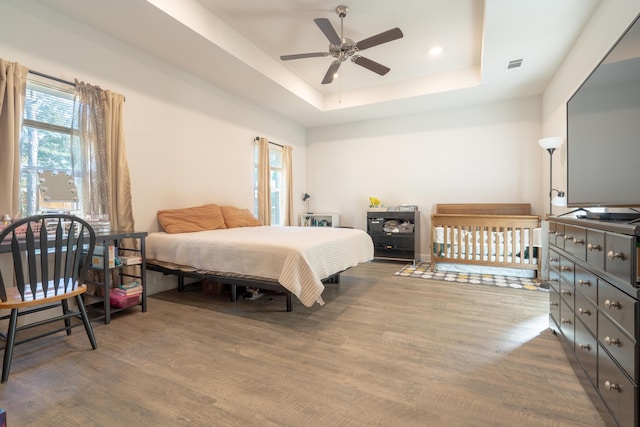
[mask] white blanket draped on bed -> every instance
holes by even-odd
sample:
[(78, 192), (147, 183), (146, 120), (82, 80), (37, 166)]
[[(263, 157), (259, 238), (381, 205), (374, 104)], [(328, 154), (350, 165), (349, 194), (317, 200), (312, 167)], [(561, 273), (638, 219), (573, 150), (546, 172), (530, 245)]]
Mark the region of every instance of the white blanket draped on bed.
[(323, 304), (321, 297), (324, 287), (321, 280), (373, 258), (373, 243), (368, 234), (358, 229), (315, 227), (291, 227), (259, 226), (205, 231), (189, 233), (169, 234), (162, 232), (150, 233), (146, 240), (146, 255), (149, 262), (158, 261), (192, 267), (203, 271), (252, 276), (276, 280), (284, 287), (298, 297), (305, 306), (311, 306), (316, 302)]

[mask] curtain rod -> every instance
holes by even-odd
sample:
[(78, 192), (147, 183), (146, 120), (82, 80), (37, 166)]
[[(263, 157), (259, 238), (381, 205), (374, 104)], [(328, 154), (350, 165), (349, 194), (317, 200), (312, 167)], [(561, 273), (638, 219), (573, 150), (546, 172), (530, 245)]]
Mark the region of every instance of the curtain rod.
[(29, 70), (28, 72), (35, 75), (49, 79), (65, 84), (72, 86), (75, 86), (75, 83), (52, 76), (42, 73), (33, 70)]
[[(275, 145), (281, 147), (285, 147), (282, 145), (274, 142), (268, 141), (269, 144)], [(257, 141), (261, 138), (257, 136), (256, 136), (254, 140), (255, 141)]]

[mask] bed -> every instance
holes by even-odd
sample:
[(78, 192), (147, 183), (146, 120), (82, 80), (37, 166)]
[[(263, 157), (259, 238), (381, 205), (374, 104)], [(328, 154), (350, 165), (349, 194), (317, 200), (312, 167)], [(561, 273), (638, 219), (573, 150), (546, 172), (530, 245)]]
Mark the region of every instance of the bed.
[(540, 216), (531, 215), (531, 204), (438, 204), (431, 218), (432, 231), (431, 236), (432, 244), (431, 269), (436, 270), (448, 270), (478, 272), (486, 272), (527, 277), (536, 277), (540, 269), (540, 258), (538, 254), (540, 243)]
[(232, 301), (237, 300), (236, 287), (241, 286), (282, 291), (286, 294), (287, 311), (291, 311), (293, 294), (306, 306), (324, 303), (321, 296), (326, 282), (338, 282), (340, 273), (362, 262), (367, 262), (373, 258), (373, 244), (368, 234), (359, 229), (318, 227), (286, 227), (253, 225), (249, 226), (238, 226), (182, 232), (169, 232), (165, 231), (150, 233), (146, 240), (147, 268), (167, 274), (175, 274), (179, 280), (179, 291), (184, 287), (184, 278), (192, 278), (215, 280), (231, 285)]

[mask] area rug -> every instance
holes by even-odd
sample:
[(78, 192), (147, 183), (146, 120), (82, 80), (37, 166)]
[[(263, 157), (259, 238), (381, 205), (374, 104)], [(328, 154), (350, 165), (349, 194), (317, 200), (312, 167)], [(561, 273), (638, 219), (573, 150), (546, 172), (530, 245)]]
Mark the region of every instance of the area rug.
[(461, 272), (435, 271), (431, 271), (429, 263), (422, 262), (414, 265), (410, 264), (406, 265), (394, 274), (399, 276), (442, 281), (464, 283), (527, 290), (548, 292), (548, 289), (542, 286), (542, 282), (537, 279), (513, 277), (490, 274), (467, 273)]

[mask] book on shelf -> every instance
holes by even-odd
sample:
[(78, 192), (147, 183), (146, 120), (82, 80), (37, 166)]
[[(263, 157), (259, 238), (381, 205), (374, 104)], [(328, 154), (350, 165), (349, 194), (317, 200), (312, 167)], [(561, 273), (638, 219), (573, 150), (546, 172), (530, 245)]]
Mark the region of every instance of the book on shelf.
[(118, 258), (120, 265), (134, 265), (141, 264), (142, 262), (142, 257), (138, 256), (119, 256)]
[(114, 288), (112, 291), (114, 294), (126, 296), (131, 296), (138, 295), (142, 294), (142, 286), (132, 288), (128, 289)]
[(132, 281), (118, 285), (118, 288), (127, 290), (132, 288), (141, 287), (141, 285), (139, 281)]

